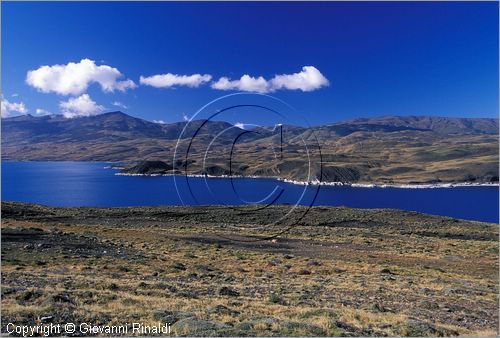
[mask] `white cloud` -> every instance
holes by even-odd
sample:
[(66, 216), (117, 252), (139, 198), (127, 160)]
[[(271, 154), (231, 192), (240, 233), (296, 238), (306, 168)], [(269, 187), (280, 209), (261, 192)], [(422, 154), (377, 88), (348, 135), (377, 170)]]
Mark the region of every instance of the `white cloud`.
[(20, 95), (18, 93), (14, 93), (10, 96), (13, 97), (17, 97)]
[(318, 69), (312, 66), (304, 66), (301, 72), (290, 74), (275, 75), (272, 79), (267, 80), (261, 76), (256, 78), (245, 74), (238, 80), (231, 80), (226, 77), (222, 77), (217, 81), (213, 83), (211, 87), (214, 89), (223, 90), (237, 90), (250, 92), (265, 93), (273, 92), (277, 90), (300, 90), (306, 92), (312, 91), (329, 85), (328, 79), (322, 75)]
[(185, 86), (193, 88), (198, 87), (212, 79), (212, 76), (208, 74), (179, 75), (170, 73), (165, 74), (160, 74), (147, 77), (140, 76), (140, 84), (147, 85), (157, 88), (168, 88), (178, 86)]
[(268, 81), (261, 76), (257, 78), (244, 74), (239, 80), (231, 80), (226, 77), (222, 77), (217, 81), (212, 84), (212, 89), (225, 90), (236, 90), (252, 92), (264, 93), (271, 92)]
[(129, 109), (127, 108), (129, 107), (124, 104), (118, 101), (115, 101), (111, 104), (114, 106), (124, 109)]
[(161, 124), (165, 124), (167, 123), (163, 120), (153, 120), (154, 123)]
[(38, 108), (37, 108), (35, 112), (36, 112), (36, 115), (43, 116), (48, 115), (52, 115), (52, 113), (44, 109)]
[(183, 116), (183, 120), (185, 121), (189, 121), (190, 118), (189, 117), (187, 114), (183, 113), (182, 116)]
[(240, 122), (238, 122), (234, 124), (234, 126), (241, 129), (245, 129), (245, 124)]
[(89, 85), (93, 83), (98, 83), (104, 92), (112, 92), (116, 90), (123, 91), (127, 89), (135, 88), (137, 86), (131, 79), (118, 80), (124, 76), (118, 69), (105, 65), (96, 65), (94, 61), (89, 59), (83, 59), (77, 63), (71, 62), (67, 64), (63, 65), (42, 66), (35, 70), (28, 71), (26, 79), (26, 83), (42, 92), (47, 93), (52, 92), (63, 95), (79, 95), (86, 91)]
[(329, 82), (327, 78), (322, 75), (320, 71), (316, 68), (312, 66), (304, 66), (301, 72), (288, 75), (286, 74), (280, 75), (276, 75), (271, 81), (271, 87), (275, 90), (283, 89), (294, 90), (300, 90), (306, 92), (313, 91), (320, 88), (324, 86), (328, 86)]
[(16, 103), (12, 103), (7, 100), (2, 98), (1, 103), (1, 117), (7, 117), (12, 116), (12, 113), (18, 113), (22, 115), (27, 113), (29, 111), (28, 110), (23, 102)]
[(66, 118), (71, 118), (83, 116), (90, 116), (99, 114), (103, 112), (105, 108), (102, 106), (97, 104), (90, 98), (88, 94), (82, 94), (80, 97), (71, 98), (67, 101), (61, 101), (59, 106), (63, 114)]

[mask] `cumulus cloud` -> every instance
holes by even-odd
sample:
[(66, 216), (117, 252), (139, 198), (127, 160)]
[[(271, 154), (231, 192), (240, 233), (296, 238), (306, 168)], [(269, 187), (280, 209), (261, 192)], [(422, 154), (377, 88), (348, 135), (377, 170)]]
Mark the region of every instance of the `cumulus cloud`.
[(28, 110), (23, 102), (16, 103), (10, 102), (6, 99), (2, 98), (1, 103), (1, 117), (7, 117), (12, 116), (13, 113), (17, 113), (22, 115), (27, 114)]
[(37, 116), (38, 115), (41, 116), (52, 115), (52, 113), (44, 109), (38, 108), (37, 108), (35, 112)]
[(212, 76), (208, 74), (179, 75), (170, 73), (165, 74), (160, 74), (147, 77), (140, 76), (140, 84), (145, 85), (151, 86), (157, 88), (169, 88), (177, 86), (185, 86), (189, 87), (194, 88), (198, 87), (205, 83), (209, 82), (212, 78)]
[(234, 126), (241, 129), (245, 129), (245, 124), (240, 122), (238, 122), (234, 124)]
[(306, 92), (313, 91), (320, 88), (324, 86), (328, 86), (329, 82), (327, 78), (322, 75), (320, 71), (316, 68), (312, 66), (304, 66), (301, 72), (290, 74), (276, 75), (271, 81), (271, 87), (275, 90), (283, 89), (294, 90), (300, 90)]
[(82, 94), (80, 97), (71, 98), (67, 101), (61, 101), (59, 106), (63, 114), (66, 118), (71, 118), (83, 116), (90, 116), (99, 114), (103, 112), (105, 108), (92, 100), (88, 94)]
[(35, 70), (28, 71), (26, 78), (26, 83), (42, 92), (47, 93), (53, 92), (62, 95), (79, 95), (85, 92), (90, 84), (94, 83), (98, 83), (104, 92), (124, 91), (133, 88), (137, 86), (131, 79), (119, 80), (124, 76), (118, 69), (105, 65), (97, 65), (93, 60), (87, 59), (83, 59), (77, 63), (71, 62), (62, 65), (58, 64), (50, 66), (46, 65), (42, 66)]
[(153, 120), (154, 123), (161, 124), (165, 124), (167, 123), (163, 120)]
[(226, 77), (222, 77), (217, 81), (213, 83), (211, 87), (214, 89), (223, 90), (236, 90), (252, 92), (262, 93), (266, 93), (271, 91), (269, 82), (261, 76), (256, 78), (245, 74), (238, 80), (231, 80)]
[(111, 104), (114, 106), (124, 109), (129, 109), (127, 108), (129, 107), (124, 104), (118, 101), (115, 101)]
[(211, 85), (212, 89), (225, 90), (237, 90), (249, 92), (266, 93), (273, 92), (279, 90), (300, 90), (306, 92), (313, 91), (325, 86), (329, 86), (329, 81), (318, 69), (313, 66), (304, 66), (300, 72), (292, 74), (275, 75), (272, 79), (267, 80), (261, 76), (259, 77), (254, 77), (245, 74), (238, 80), (232, 80), (226, 77), (222, 77)]
[(185, 121), (189, 121), (190, 117), (186, 114), (184, 113), (181, 115), (183, 116), (183, 120)]

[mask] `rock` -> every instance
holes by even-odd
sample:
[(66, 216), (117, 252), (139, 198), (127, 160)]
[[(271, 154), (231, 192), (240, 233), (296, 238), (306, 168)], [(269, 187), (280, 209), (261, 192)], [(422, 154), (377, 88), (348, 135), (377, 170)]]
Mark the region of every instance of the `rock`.
[(16, 297), (17, 301), (20, 303), (28, 302), (33, 300), (41, 296), (43, 294), (39, 291), (27, 290)]
[(171, 326), (173, 332), (178, 335), (192, 335), (194, 334), (206, 336), (212, 336), (216, 334), (216, 330), (226, 327), (210, 321), (204, 320), (200, 320), (192, 317), (179, 320)]
[(241, 313), (237, 311), (229, 308), (223, 305), (220, 305), (220, 304), (213, 307), (208, 311), (209, 313), (236, 316), (240, 314)]
[(302, 322), (291, 321), (285, 320), (281, 320), (278, 322), (279, 328), (279, 334), (287, 336), (292, 335), (296, 335), (298, 332), (305, 331), (307, 336), (324, 336), (325, 334), (324, 330), (317, 326), (310, 324)]
[(177, 270), (181, 270), (182, 271), (186, 270), (186, 268), (184, 264), (180, 262), (177, 262), (173, 264), (172, 267), (173, 268)]
[(387, 268), (385, 268), (381, 270), (380, 273), (385, 274), (394, 274), (392, 271)]
[(176, 311), (162, 310), (158, 310), (153, 312), (153, 317), (154, 319), (159, 321), (165, 323), (173, 324), (181, 319), (195, 317), (194, 313)]
[(450, 304), (446, 307), (448, 312), (464, 312), (468, 310), (464, 307), (456, 304)]
[(1, 296), (3, 297), (3, 296), (15, 293), (17, 290), (16, 288), (4, 287), (2, 287), (0, 291)]
[(147, 288), (149, 285), (146, 283), (142, 281), (142, 283), (141, 281), (138, 285), (138, 288)]
[(335, 321), (335, 326), (346, 331), (351, 332), (355, 332), (359, 331), (357, 328), (351, 325), (341, 321)]
[(251, 326), (255, 326), (257, 325), (261, 327), (267, 327), (267, 329), (270, 329), (273, 324), (277, 324), (279, 321), (279, 319), (272, 317), (260, 317), (262, 318), (256, 317), (258, 318), (252, 318), (251, 322), (253, 325)]
[(55, 294), (51, 296), (52, 301), (59, 303), (74, 303), (68, 295), (59, 293), (60, 294)]
[(306, 269), (303, 269), (299, 270), (298, 274), (301, 275), (310, 275), (311, 273), (311, 271)]
[(235, 281), (236, 278), (235, 277), (231, 275), (226, 275), (228, 276), (225, 276), (223, 280), (226, 282), (231, 282)]
[(154, 285), (154, 288), (163, 290), (167, 290), (168, 291), (174, 293), (178, 291), (177, 288), (173, 285), (168, 284), (163, 282), (159, 282)]
[(271, 259), (268, 264), (268, 265), (272, 266), (276, 266), (280, 264), (281, 264), (281, 260), (280, 260), (276, 258), (272, 259)]
[(248, 321), (238, 323), (235, 327), (235, 329), (250, 332), (256, 327), (259, 327), (259, 331), (270, 331), (273, 333), (271, 334), (264, 333), (265, 336), (295, 336), (299, 335), (314, 336), (325, 336), (325, 331), (321, 328), (317, 326), (302, 322), (283, 320), (271, 317), (266, 317), (262, 318), (254, 318)]
[(377, 312), (392, 312), (392, 309), (389, 308), (380, 303), (376, 303), (373, 307), (373, 310)]
[(435, 326), (423, 321), (416, 319), (408, 319), (406, 322), (406, 335), (409, 336), (413, 337), (428, 336), (436, 336), (438, 335), (438, 331), (436, 330)]
[(198, 299), (199, 297), (198, 293), (196, 291), (188, 290), (185, 290), (177, 292), (177, 295), (181, 297), (189, 298), (194, 299)]
[(275, 304), (281, 304), (283, 305), (285, 303), (283, 299), (279, 294), (275, 293), (271, 293), (269, 297), (269, 302)]
[(447, 287), (442, 290), (446, 296), (454, 295), (458, 295), (466, 293), (467, 292), (463, 292), (465, 291), (457, 287), (453, 287), (449, 286), (451, 287)]
[(49, 315), (50, 316), (44, 316), (40, 317), (40, 321), (43, 323), (49, 323), (53, 321), (54, 317)]
[(85, 291), (82, 293), (82, 297), (85, 298), (93, 298), (93, 294), (94, 295), (92, 291)]
[(108, 289), (112, 291), (116, 291), (119, 290), (119, 286), (117, 284), (113, 283), (111, 283), (108, 287)]
[(235, 297), (237, 297), (241, 294), (239, 292), (231, 288), (225, 286), (220, 288), (219, 289), (217, 293), (219, 294), (219, 295)]
[(45, 307), (53, 312), (55, 311), (54, 315), (56, 321), (60, 321), (62, 319), (67, 318), (71, 314), (75, 307), (75, 303), (67, 294), (63, 293), (57, 293), (49, 295), (42, 303), (42, 306)]
[(195, 270), (201, 273), (206, 273), (214, 271), (214, 269), (206, 265), (196, 265), (195, 268)]
[(245, 321), (243, 322), (238, 323), (235, 325), (235, 329), (244, 331), (249, 332), (252, 330), (253, 323), (249, 321)]
[[(128, 267), (124, 266), (120, 266), (119, 268), (118, 266), (118, 270), (122, 272), (130, 272), (130, 269)], [(104, 254), (106, 253), (105, 251)]]
[(435, 301), (423, 300), (419, 302), (419, 306), (423, 308), (433, 310), (438, 309), (440, 308), (438, 303)]
[(406, 322), (406, 335), (409, 336), (454, 336), (459, 335), (459, 332), (451, 329), (440, 327), (434, 325), (418, 319), (414, 318), (409, 318)]

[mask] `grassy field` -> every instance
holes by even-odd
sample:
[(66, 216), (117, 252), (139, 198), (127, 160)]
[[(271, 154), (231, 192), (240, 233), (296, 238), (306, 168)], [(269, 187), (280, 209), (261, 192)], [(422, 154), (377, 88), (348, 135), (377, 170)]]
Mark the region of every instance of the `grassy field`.
[[(4, 202), (2, 206), (2, 333), (9, 322), (28, 324), (43, 323), (85, 322), (97, 325), (139, 322), (148, 323), (169, 322), (175, 335), (297, 336), (397, 336), (498, 335), (498, 225), (445, 218), (392, 210), (365, 210), (329, 207), (315, 207), (286, 233), (272, 239), (254, 241), (284, 230), (281, 226), (267, 224), (287, 213), (287, 207), (272, 207), (258, 213), (214, 207), (147, 207), (104, 209), (98, 208), (49, 208), (36, 205)], [(299, 207), (288, 219), (305, 211)]]

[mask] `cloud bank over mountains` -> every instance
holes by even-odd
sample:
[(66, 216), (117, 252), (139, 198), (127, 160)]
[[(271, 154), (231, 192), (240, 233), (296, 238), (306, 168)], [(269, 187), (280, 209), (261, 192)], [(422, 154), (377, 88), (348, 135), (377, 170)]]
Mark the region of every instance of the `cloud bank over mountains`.
[[(87, 92), (90, 86), (97, 84), (104, 93), (125, 92), (136, 88), (140, 85), (163, 89), (182, 87), (195, 88), (206, 86), (214, 90), (228, 91), (232, 90), (237, 91), (261, 93), (270, 93), (282, 90), (309, 92), (328, 86), (330, 82), (315, 66), (304, 66), (301, 71), (296, 73), (275, 75), (268, 80), (262, 76), (243, 75), (238, 79), (232, 79), (226, 76), (221, 76), (216, 81), (212, 75), (197, 73), (188, 75), (169, 73), (140, 76), (138, 85), (131, 79), (127, 78), (118, 69), (108, 65), (99, 65), (93, 60), (86, 58), (76, 62), (70, 62), (66, 64), (44, 65), (36, 69), (27, 71), (25, 83), (42, 93), (53, 93), (63, 96), (71, 96), (66, 100), (60, 101), (59, 106), (61, 113), (68, 118), (95, 115), (103, 112), (105, 108), (94, 101)], [(10, 116), (14, 113), (25, 114), (29, 111), (23, 102), (12, 103), (2, 98), (2, 117)], [(117, 107), (125, 108), (127, 106), (118, 101), (114, 101), (110, 104)], [(44, 109), (38, 107), (37, 111), (47, 113)]]

